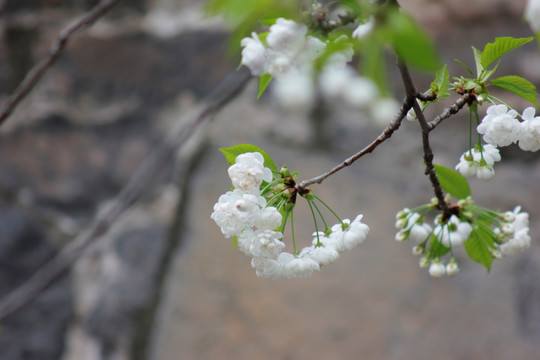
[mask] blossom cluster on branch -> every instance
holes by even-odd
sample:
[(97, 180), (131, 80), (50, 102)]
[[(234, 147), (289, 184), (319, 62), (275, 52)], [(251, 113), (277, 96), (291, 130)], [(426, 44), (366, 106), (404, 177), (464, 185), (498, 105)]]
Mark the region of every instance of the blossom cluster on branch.
[[(313, 235), (312, 245), (298, 251), (293, 235), (294, 252), (290, 253), (284, 251), (283, 233), (287, 220), (294, 221), (292, 214), (295, 205), (296, 195), (292, 175), (284, 169), (276, 174), (280, 177), (274, 179), (270, 168), (264, 167), (264, 156), (259, 152), (246, 152), (238, 155), (228, 171), (234, 189), (220, 196), (211, 217), (220, 228), (225, 237), (235, 237), (237, 248), (252, 258), (251, 263), (257, 275), (273, 280), (283, 278), (303, 278), (311, 276), (314, 271), (319, 271), (321, 267), (335, 262), (343, 251), (350, 250), (365, 239), (369, 230), (368, 226), (361, 222), (363, 216), (359, 215), (352, 221), (344, 219), (331, 227), (326, 226), (323, 232), (316, 231)], [(310, 202), (314, 201), (314, 194), (305, 192), (303, 196)], [(316, 207), (315, 203), (310, 203), (310, 207)]]
[[(538, 95), (534, 84), (519, 75), (495, 76), (502, 58), (508, 53), (533, 41), (534, 37), (498, 37), (480, 49), (472, 47), (476, 72), (460, 60), (456, 60), (466, 70), (466, 75), (450, 77), (447, 65), (442, 64), (432, 40), (411, 16), (400, 10), (396, 1), (341, 0), (324, 6), (313, 0), (298, 13), (291, 9), (306, 5), (301, 0), (296, 7), (285, 1), (277, 0), (271, 17), (261, 16), (261, 23), (268, 28), (241, 39), (242, 62), (259, 80), (258, 97), (270, 86), (273, 98), (283, 109), (308, 113), (319, 101), (341, 103), (360, 111), (386, 128), (373, 142), (332, 169), (312, 179), (297, 182), (297, 175), (284, 168), (278, 170), (266, 153), (255, 151), (251, 144), (225, 149), (224, 153), (231, 166), (229, 173), (234, 189), (219, 198), (212, 216), (226, 237), (234, 236), (239, 249), (250, 256), (257, 274), (271, 279), (305, 277), (337, 259), (342, 251), (350, 249), (365, 239), (369, 228), (358, 215), (353, 221), (340, 219), (308, 186), (322, 181), (371, 152), (393, 135), (404, 119), (417, 123), (421, 135), (425, 173), (432, 185), (435, 198), (427, 204), (397, 212), (395, 240), (415, 242), (412, 253), (420, 257), (420, 267), (427, 267), (431, 277), (455, 276), (461, 269), (453, 251), (463, 246), (469, 258), (490, 270), (493, 261), (507, 255), (516, 255), (530, 246), (529, 215), (518, 206), (512, 211), (499, 212), (475, 205), (467, 178), (490, 180), (495, 176), (495, 164), (502, 160), (499, 147), (516, 144), (524, 151), (540, 151), (540, 116), (535, 116), (535, 108), (529, 107), (520, 113), (492, 94), (492, 88), (499, 88), (517, 95), (538, 107)], [(442, 123), (465, 108), (469, 111), (469, 126), (463, 130), (469, 139), (469, 146), (453, 169), (433, 162), (434, 152), (430, 143), (430, 133)], [(297, 197), (305, 199), (313, 216), (314, 228), (312, 246), (297, 250), (294, 234), (293, 212)], [(391, 96), (385, 59), (388, 48), (394, 51), (407, 97), (400, 103)], [(540, 0), (529, 0), (524, 17), (540, 40)], [(428, 90), (421, 92), (416, 89), (408, 67), (432, 74), (434, 79)], [(426, 119), (425, 110), (432, 104), (453, 95), (459, 98), (432, 120)], [(283, 231), (289, 219), (291, 224), (293, 252), (284, 252)], [(319, 207), (324, 207), (339, 220), (338, 225), (328, 226)], [(245, 11), (258, 19), (262, 10), (254, 5)], [(225, 7), (235, 0), (209, 0)], [(489, 104), (484, 117), (480, 115), (483, 104)]]

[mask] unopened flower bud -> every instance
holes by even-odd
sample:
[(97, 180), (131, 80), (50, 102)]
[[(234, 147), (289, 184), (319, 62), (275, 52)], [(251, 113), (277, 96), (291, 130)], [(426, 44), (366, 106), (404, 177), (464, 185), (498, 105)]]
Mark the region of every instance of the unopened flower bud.
[(454, 260), (456, 259), (451, 259), (449, 263), (447, 264), (446, 269), (446, 273), (451, 277), (456, 275), (460, 271), (458, 263)]
[(515, 214), (513, 212), (509, 211), (506, 212), (502, 214), (503, 219), (507, 222), (513, 222), (515, 219)]
[(408, 121), (416, 121), (417, 119), (416, 113), (415, 113), (414, 109), (411, 108), (408, 112), (406, 117)]
[(429, 257), (425, 256), (421, 258), (420, 257), (419, 264), (420, 268), (425, 268), (430, 265), (430, 261)]
[(396, 219), (402, 219), (407, 217), (410, 212), (410, 209), (408, 208), (404, 208), (403, 210), (399, 211), (396, 215)]
[(498, 250), (492, 250), (490, 251), (491, 253), (494, 257), (494, 258), (499, 259), (503, 256), (502, 255), (500, 251)]
[(424, 252), (424, 247), (420, 245), (419, 245), (412, 247), (412, 252), (414, 256), (419, 256), (423, 254)]
[(398, 219), (395, 224), (395, 227), (398, 229), (402, 229), (406, 227), (408, 223), (408, 219), (406, 218), (401, 218), (403, 219)]
[(445, 275), (446, 271), (446, 267), (438, 260), (432, 262), (428, 270), (430, 275), (435, 278), (439, 278)]
[(503, 233), (510, 236), (514, 234), (515, 230), (514, 225), (510, 223), (505, 223), (502, 227), (502, 229)]
[(400, 230), (395, 236), (395, 240), (399, 242), (400, 242), (404, 241), (408, 239), (409, 233), (408, 231)]

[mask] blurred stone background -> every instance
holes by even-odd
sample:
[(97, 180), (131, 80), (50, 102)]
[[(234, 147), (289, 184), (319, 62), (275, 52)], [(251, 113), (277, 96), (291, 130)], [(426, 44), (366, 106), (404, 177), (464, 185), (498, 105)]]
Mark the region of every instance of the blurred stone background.
[[(394, 215), (398, 210), (427, 202), (432, 195), (429, 182), (422, 174), (418, 125), (406, 122), (395, 136), (369, 156), (314, 188), (344, 218), (363, 213), (371, 231), (367, 241), (309, 279), (272, 282), (257, 278), (246, 256), (234, 250), (209, 217), (214, 203), (230, 187), (225, 164), (217, 148), (242, 143), (256, 144), (306, 179), (322, 173), (371, 141), (382, 130), (359, 114), (342, 108), (329, 108), (325, 125), (318, 133), (309, 118), (281, 113), (267, 96), (256, 102), (254, 82), (179, 152), (164, 181), (133, 209), (63, 278), (30, 305), (6, 319), (0, 328), (0, 359), (89, 359), (376, 359), (538, 359), (540, 332), (540, 255), (537, 244), (540, 231), (540, 164), (537, 154), (525, 154), (514, 147), (505, 148), (495, 178), (487, 183), (471, 182), (476, 202), (484, 206), (507, 211), (520, 203), (531, 215), (532, 248), (521, 256), (496, 261), (490, 274), (458, 252), (462, 272), (454, 278), (432, 279), (411, 254), (411, 245), (394, 243)], [(5, 296), (87, 226), (95, 214), (115, 196), (155, 145), (206, 96), (223, 77), (237, 67), (238, 59), (227, 56), (227, 27), (218, 19), (207, 19), (202, 12), (203, 2), (194, 0), (125, 0), (87, 31), (74, 37), (59, 60), (0, 131), (0, 295)], [(531, 32), (521, 18), (526, 1), (495, 0), (469, 1), (410, 0), (402, 3), (434, 36), (439, 50), (454, 76), (464, 72), (452, 62), (456, 57), (472, 65), (471, 44), (480, 47), (498, 35), (529, 36)], [(5, 100), (30, 67), (43, 56), (60, 29), (95, 4), (96, 0), (0, 0), (0, 100)], [(436, 162), (453, 167), (468, 146), (466, 114), (445, 122), (433, 135)], [(540, 86), (540, 55), (536, 44), (530, 44), (502, 59), (500, 74), (521, 74)], [(308, 242), (312, 230), (307, 209), (299, 205), (297, 237)], [(520, 110), (529, 105), (512, 97), (508, 101)], [(404, 95), (397, 77), (394, 86), (398, 99)], [(431, 80), (415, 73), (420, 88)], [(433, 116), (441, 107), (429, 111)]]

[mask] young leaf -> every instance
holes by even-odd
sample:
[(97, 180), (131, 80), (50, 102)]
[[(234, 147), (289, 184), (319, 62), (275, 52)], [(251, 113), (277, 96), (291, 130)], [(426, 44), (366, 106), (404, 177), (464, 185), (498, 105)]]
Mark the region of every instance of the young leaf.
[(491, 81), (491, 85), (499, 87), (509, 91), (529, 101), (535, 105), (538, 106), (537, 98), (538, 96), (535, 85), (526, 79), (519, 76), (511, 75), (509, 76), (505, 76), (494, 79)]
[(454, 59), (454, 61), (461, 65), (466, 70), (470, 73), (471, 76), (475, 76), (474, 75), (471, 69), (464, 64), (464, 63), (457, 59)]
[(235, 146), (227, 148), (220, 148), (220, 150), (224, 155), (226, 160), (230, 165), (235, 164), (237, 156), (244, 153), (253, 152), (258, 152), (262, 154), (264, 158), (264, 165), (274, 171), (278, 171), (277, 167), (272, 159), (265, 151), (258, 147), (254, 145), (248, 144), (240, 144)]
[(464, 242), (464, 246), (469, 257), (473, 260), (486, 267), (487, 271), (490, 271), (491, 264), (493, 260), (493, 256), (490, 251), (488, 244), (484, 240), (483, 236), (476, 230), (478, 229), (473, 229), (470, 236), (468, 240)]
[(259, 81), (258, 90), (257, 99), (259, 99), (265, 91), (272, 79), (272, 76), (269, 74), (264, 74), (259, 77)]
[(468, 183), (466, 179), (458, 172), (438, 164), (434, 164), (436, 174), (440, 182), (442, 188), (447, 192), (453, 196), (458, 199), (464, 199), (471, 195), (471, 191)]
[(484, 69), (484, 67), (481, 62), (481, 58), (482, 54), (479, 50), (474, 47), (472, 47), (474, 55), (476, 67), (477, 75), (476, 74), (477, 78), (481, 75)]
[(435, 71), (440, 68), (440, 61), (438, 55), (430, 37), (424, 32), (414, 19), (404, 13), (395, 11), (390, 14), (388, 21), (388, 29), (391, 42), (399, 57), (403, 59), (407, 64), (420, 70)]
[(435, 79), (432, 83), (430, 89), (431, 87), (431, 91), (438, 95), (440, 97), (442, 97), (446, 95), (448, 90), (449, 82), (449, 73), (447, 69), (447, 65), (445, 64), (444, 66), (437, 71)]
[(484, 68), (488, 68), (491, 64), (505, 54), (518, 47), (533, 40), (533, 37), (522, 38), (504, 37), (497, 37), (493, 43), (487, 43), (481, 56), (481, 63)]

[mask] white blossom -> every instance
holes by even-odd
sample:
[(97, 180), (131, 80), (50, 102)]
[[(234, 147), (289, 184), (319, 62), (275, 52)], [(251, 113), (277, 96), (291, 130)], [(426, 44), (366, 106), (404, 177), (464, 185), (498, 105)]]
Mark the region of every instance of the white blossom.
[[(336, 249), (330, 246), (317, 246), (313, 245), (313, 246), (303, 248), (298, 257), (307, 257), (312, 259), (317, 262), (321, 266), (330, 264), (334, 262), (338, 259), (340, 255)], [(316, 239), (313, 240), (316, 241)]]
[(312, 275), (314, 271), (320, 271), (320, 265), (316, 261), (311, 258), (307, 257), (296, 257), (291, 260), (285, 263), (282, 270), (283, 277), (288, 279), (295, 278), (304, 278), (308, 277)]
[(465, 152), (460, 158), (460, 162), (456, 165), (455, 169), (459, 171), (464, 177), (471, 177), (476, 175), (479, 179), (488, 180), (492, 178), (495, 174), (493, 166), (496, 161), (500, 161), (501, 157), (498, 148), (490, 144), (483, 144), (480, 150), (476, 147)]
[[(376, 100), (379, 93), (377, 86), (372, 80), (366, 77), (359, 76), (355, 76), (348, 81), (343, 89), (342, 95), (345, 102), (349, 105), (353, 107), (362, 108), (366, 107)], [(388, 106), (388, 104), (380, 104), (377, 106)], [(396, 114), (394, 113), (392, 117)]]
[(329, 99), (337, 99), (342, 97), (345, 89), (350, 80), (355, 77), (355, 72), (348, 66), (326, 65), (321, 71), (318, 78), (319, 86), (322, 94)]
[(499, 248), (503, 256), (511, 256), (519, 254), (530, 246), (531, 240), (529, 233), (529, 214), (525, 212), (521, 212), (521, 207), (519, 206), (514, 209), (513, 214), (514, 219), (511, 224), (513, 228), (513, 233), (510, 238), (503, 244)]
[(285, 244), (281, 241), (282, 233), (270, 230), (258, 230), (253, 233), (253, 239), (251, 243), (250, 250), (250, 254), (254, 257), (259, 257), (263, 258), (276, 259), (282, 251), (285, 246)]
[(538, 0), (529, 0), (526, 7), (524, 16), (527, 21), (532, 29), (536, 32), (540, 32), (540, 1)]
[(435, 261), (430, 264), (428, 272), (431, 276), (435, 278), (439, 278), (445, 275), (446, 271), (446, 267), (438, 260)]
[(265, 72), (267, 52), (264, 46), (256, 33), (252, 33), (252, 36), (241, 40), (241, 46), (243, 47), (242, 54), (242, 64), (246, 66), (250, 69), (252, 74), (256, 76), (261, 75)]
[(493, 145), (502, 146), (506, 146), (517, 141), (520, 134), (520, 124), (516, 116), (519, 114), (514, 110), (510, 110), (504, 105), (500, 104), (490, 106), (487, 110), (487, 114), (477, 128), (478, 133), (482, 134), (484, 141)]
[(279, 104), (286, 110), (297, 112), (305, 112), (311, 108), (315, 100), (315, 89), (312, 77), (312, 73), (310, 69), (306, 69), (302, 70), (291, 70), (284, 76), (277, 78), (272, 89), (274, 97)]
[(400, 105), (395, 99), (391, 98), (380, 98), (375, 101), (371, 103), (370, 110), (371, 115), (375, 123), (379, 124), (383, 126), (387, 126), (396, 116), (400, 110)]
[(258, 152), (254, 152), (250, 153), (244, 153), (237, 156), (236, 163), (229, 167), (228, 172), (232, 183), (235, 188), (247, 193), (258, 193), (263, 180), (269, 182), (272, 180), (272, 174), (270, 169), (264, 167), (264, 157)]
[(253, 223), (254, 227), (258, 230), (273, 230), (278, 228), (281, 224), (282, 220), (282, 216), (278, 210), (274, 207), (270, 206), (271, 207), (266, 207), (261, 210), (256, 218)]
[(456, 215), (452, 215), (448, 221), (444, 224), (439, 224), (435, 227), (433, 231), (434, 235), (438, 237), (440, 242), (445, 246), (448, 247), (460, 245), (468, 239), (471, 232), (472, 232), (472, 228), (471, 224), (466, 221), (461, 221)]
[(359, 39), (363, 39), (365, 37), (373, 30), (375, 24), (373, 18), (371, 18), (365, 23), (361, 24), (354, 30), (352, 34), (353, 38)]
[(211, 217), (221, 229), (222, 232), (226, 238), (240, 234), (245, 228), (250, 227), (258, 216), (261, 208), (265, 205), (266, 201), (263, 197), (251, 194), (246, 194), (239, 190), (234, 190), (221, 195), (218, 201), (214, 206), (214, 211), (211, 215)]
[(524, 110), (522, 117), (523, 121), (520, 125), (521, 126), (519, 136), (518, 144), (521, 149), (527, 151), (532, 151), (534, 152), (540, 150), (540, 117), (535, 117), (535, 110), (533, 107), (529, 107)]
[(282, 18), (278, 18), (275, 24), (270, 27), (270, 30), (266, 40), (271, 49), (285, 54), (291, 57), (295, 57), (304, 48), (306, 39), (305, 38), (307, 31), (306, 25), (296, 23), (294, 21)]

